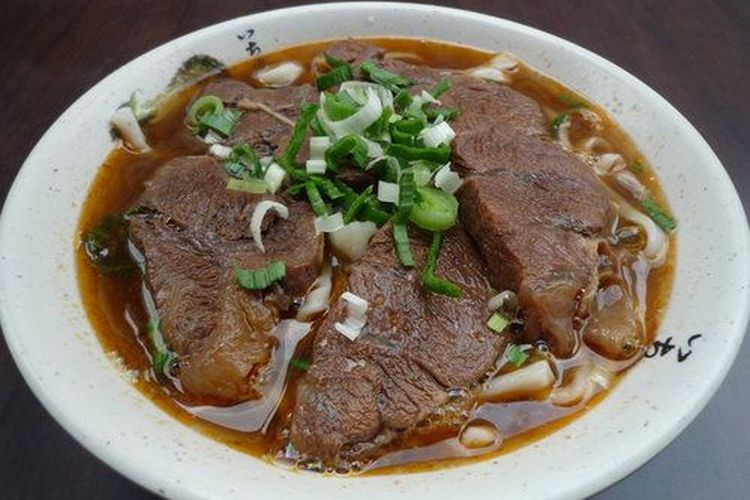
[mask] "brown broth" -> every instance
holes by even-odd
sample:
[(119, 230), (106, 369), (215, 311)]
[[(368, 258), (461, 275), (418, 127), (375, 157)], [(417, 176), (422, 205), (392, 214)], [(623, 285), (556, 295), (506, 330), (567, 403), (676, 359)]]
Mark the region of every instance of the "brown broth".
[[(287, 391), (266, 435), (240, 432), (215, 425), (194, 416), (181, 405), (202, 403), (181, 393), (173, 386), (161, 383), (152, 375), (143, 326), (148, 322), (141, 295), (142, 280), (136, 272), (126, 277), (101, 274), (90, 264), (80, 242), (82, 236), (104, 215), (126, 211), (143, 190), (143, 184), (162, 163), (187, 152), (172, 136), (182, 127), (185, 108), (204, 84), (199, 84), (179, 92), (161, 109), (145, 130), (154, 150), (147, 154), (136, 155), (123, 148), (114, 149), (99, 170), (84, 205), (75, 242), (79, 285), (87, 313), (105, 351), (118, 354), (126, 366), (141, 373), (134, 385), (157, 405), (181, 422), (221, 442), (260, 458), (270, 460), (284, 443), (278, 436), (287, 423), (293, 404), (297, 382), (303, 373), (292, 369), (287, 382)], [(600, 135), (610, 142), (613, 150), (623, 155), (629, 165), (637, 161), (645, 168), (639, 177), (661, 203), (666, 202), (655, 176), (628, 136), (599, 107), (587, 102), (557, 82), (521, 64), (511, 87), (533, 98), (551, 113), (563, 112), (569, 107), (558, 98), (563, 93), (583, 102), (604, 119), (604, 130)], [(561, 416), (551, 416), (546, 423), (505, 439), (500, 450), (468, 458), (433, 460), (428, 456), (421, 457), (424, 461), (376, 469), (368, 473), (425, 471), (494, 457), (530, 444), (560, 429), (598, 403), (607, 393), (600, 393), (582, 407)], [(388, 50), (415, 54), (430, 66), (457, 69), (473, 67), (486, 62), (493, 54), (476, 49), (439, 42), (414, 39), (377, 38), (369, 40)], [(675, 240), (672, 236), (668, 259), (663, 266), (647, 271), (647, 337), (652, 341), (669, 297), (674, 266)], [(325, 42), (291, 47), (247, 60), (228, 69), (229, 76), (258, 85), (251, 76), (256, 69), (280, 61), (295, 60), (308, 67), (313, 58), (332, 42)], [(455, 429), (442, 429), (426, 435), (415, 434), (399, 441), (395, 446), (406, 447), (423, 446), (455, 435)], [(297, 349), (298, 356), (310, 350), (312, 334)], [(306, 74), (302, 81), (312, 81), (312, 75)], [(624, 371), (616, 375), (615, 386)]]

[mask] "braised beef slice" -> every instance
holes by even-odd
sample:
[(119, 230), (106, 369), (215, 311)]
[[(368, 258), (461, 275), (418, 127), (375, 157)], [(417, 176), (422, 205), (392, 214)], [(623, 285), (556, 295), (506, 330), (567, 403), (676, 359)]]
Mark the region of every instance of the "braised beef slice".
[[(289, 219), (283, 220), (269, 213), (264, 222), (264, 254), (258, 250), (250, 234), (250, 217), (257, 203), (264, 199), (283, 200), (270, 195), (255, 195), (226, 189), (227, 177), (218, 161), (206, 156), (177, 158), (160, 167), (135, 205), (141, 209), (130, 220), (130, 233), (132, 240), (145, 259), (146, 281), (161, 319), (161, 330), (170, 348), (179, 355), (181, 385), (188, 392), (223, 402), (231, 402), (256, 397), (252, 384), (270, 357), (274, 346), (271, 331), (280, 314), (289, 308), (293, 299), (302, 296), (318, 275), (323, 249), (323, 240), (314, 231), (314, 216), (306, 202), (289, 203)], [(237, 284), (234, 274), (234, 266), (254, 269), (262, 267), (274, 260), (283, 260), (287, 266), (287, 275), (283, 281), (262, 292), (246, 291)]]
[[(518, 292), (529, 340), (546, 338), (556, 355), (570, 356), (578, 346), (580, 321), (593, 311), (590, 305), (598, 287), (598, 245), (614, 223), (614, 214), (605, 189), (593, 172), (576, 157), (551, 140), (544, 115), (535, 101), (508, 87), (457, 73), (393, 60), (385, 60), (380, 62), (384, 68), (411, 79), (417, 84), (411, 92), (429, 87), (445, 77), (451, 81), (451, 89), (441, 97), (441, 106), (459, 109), (459, 117), (451, 124), (457, 135), (452, 144), (453, 165), (460, 170), (465, 182), (458, 194), (460, 202), (460, 217), (486, 260), (492, 284), (499, 289), (511, 289)], [(619, 345), (627, 345), (638, 330), (621, 330), (624, 337), (610, 343), (609, 355), (621, 356)], [(633, 323), (633, 312), (623, 321)]]
[[(335, 302), (319, 329), (315, 341), (311, 367), (302, 381), (293, 413), (290, 441), (299, 452), (320, 458), (330, 464), (371, 456), (399, 433), (407, 431), (423, 420), (448, 399), (448, 388), (472, 386), (486, 375), (507, 343), (507, 338), (490, 331), (486, 326), (488, 315), (487, 302), (495, 293), (486, 279), (486, 269), (462, 228), (456, 227), (446, 234), (436, 273), (459, 284), (465, 293), (462, 299), (455, 299), (429, 292), (422, 286), (418, 270), (402, 267), (395, 256), (391, 231), (387, 225), (373, 237), (365, 257), (350, 266), (346, 289), (368, 301), (367, 324), (358, 338), (352, 342), (336, 330), (334, 324), (346, 318), (346, 306), (343, 300)], [(413, 230), (411, 241), (418, 268), (422, 266), (429, 240), (428, 235)]]

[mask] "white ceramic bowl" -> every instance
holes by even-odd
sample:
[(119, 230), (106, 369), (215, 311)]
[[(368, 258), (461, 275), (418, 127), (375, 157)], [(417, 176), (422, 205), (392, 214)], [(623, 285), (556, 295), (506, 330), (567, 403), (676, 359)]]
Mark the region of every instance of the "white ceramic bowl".
[[(23, 376), (50, 413), (91, 452), (128, 477), (162, 495), (189, 498), (235, 498), (256, 496), (268, 499), (428, 497), (435, 499), (495, 497), (531, 499), (545, 497), (566, 498), (586, 496), (626, 476), (664, 447), (698, 414), (724, 378), (740, 345), (748, 321), (750, 266), (748, 227), (738, 196), (721, 164), (698, 132), (663, 98), (627, 72), (588, 51), (554, 36), (505, 20), (447, 8), (377, 2), (316, 5), (257, 14), (211, 26), (154, 49), (111, 74), (76, 101), (49, 129), (26, 160), (7, 198), (0, 228), (0, 291), (3, 332)], [(606, 107), (633, 138), (656, 169), (680, 224), (676, 277), (673, 295), (659, 334), (685, 350), (690, 335), (701, 334), (685, 362), (678, 362), (678, 350), (640, 362), (603, 403), (559, 432), (514, 453), (468, 466), (405, 476), (334, 478), (285, 471), (226, 447), (171, 419), (125, 381), (103, 352), (83, 310), (75, 277), (73, 240), (81, 205), (99, 165), (113, 146), (106, 124), (111, 113), (137, 87), (152, 95), (162, 88), (182, 61), (194, 53), (207, 53), (230, 63), (247, 57), (248, 30), (253, 30), (252, 40), (262, 51), (318, 39), (374, 35), (414, 36), (446, 40), (497, 51), (507, 50)]]

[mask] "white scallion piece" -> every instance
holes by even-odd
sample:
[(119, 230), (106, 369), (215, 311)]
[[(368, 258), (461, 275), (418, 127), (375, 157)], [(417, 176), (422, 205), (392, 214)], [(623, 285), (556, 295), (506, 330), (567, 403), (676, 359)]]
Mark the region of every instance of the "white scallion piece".
[(359, 109), (352, 115), (342, 120), (334, 121), (329, 118), (325, 112), (325, 102), (326, 94), (322, 92), (320, 98), (321, 106), (317, 114), (319, 120), (323, 128), (327, 134), (339, 138), (349, 134), (362, 135), (365, 130), (379, 118), (383, 110), (383, 106), (377, 93), (371, 88), (365, 89), (366, 100), (360, 109)]
[(285, 170), (275, 162), (271, 162), (268, 166), (265, 172), (264, 177), (270, 192), (275, 194), (283, 183), (287, 175)]
[(509, 53), (505, 52), (500, 52), (491, 60), (489, 64), (494, 68), (504, 71), (511, 71), (515, 69), (518, 65), (519, 61), (516, 57)]
[(233, 151), (231, 147), (219, 144), (212, 144), (207, 152), (213, 156), (220, 159), (227, 159)]
[(496, 428), (486, 423), (478, 422), (471, 422), (461, 432), (459, 436), (459, 442), (468, 449), (478, 449), (487, 447), (496, 443), (500, 438), (499, 434)]
[(615, 173), (615, 178), (619, 185), (631, 193), (634, 198), (638, 200), (644, 200), (649, 194), (647, 189), (633, 173), (625, 170)]
[(274, 210), (281, 218), (286, 219), (288, 218), (289, 214), (287, 207), (280, 203), (269, 200), (263, 200), (257, 204), (251, 217), (251, 232), (254, 242), (261, 252), (265, 252), (265, 249), (262, 240), (261, 228), (264, 217), (269, 210)]
[(310, 143), (310, 159), (317, 160), (324, 159), (326, 150), (330, 147), (331, 141), (329, 137), (325, 136), (315, 136), (310, 138), (309, 145)]
[(288, 61), (271, 66), (265, 67), (257, 71), (253, 76), (266, 87), (277, 88), (289, 86), (297, 80), (305, 69), (299, 63)]
[(616, 173), (626, 168), (626, 164), (623, 158), (620, 154), (612, 153), (604, 153), (598, 157), (593, 167), (596, 174), (601, 176)]
[(427, 147), (436, 147), (443, 144), (448, 145), (456, 136), (455, 132), (447, 122), (443, 121), (433, 126), (424, 128), (419, 134), (419, 136)]
[(329, 240), (334, 250), (340, 255), (342, 255), (352, 262), (360, 259), (366, 251), (370, 238), (377, 232), (377, 228), (376, 224), (370, 221), (354, 221), (344, 226), (338, 230), (329, 234)]
[(315, 218), (315, 228), (318, 233), (332, 233), (340, 229), (344, 226), (342, 213), (338, 212), (332, 215), (326, 215)]
[(348, 291), (342, 294), (340, 298), (347, 302), (347, 317), (343, 323), (339, 322), (335, 323), (334, 328), (348, 338), (353, 341), (359, 336), (367, 321), (366, 317), (366, 313), (369, 306), (368, 302), (364, 299)]
[(147, 142), (144, 134), (133, 111), (130, 107), (121, 107), (115, 111), (110, 120), (111, 125), (115, 128), (126, 143), (138, 152), (149, 152), (151, 149)]
[(380, 201), (390, 203), (397, 204), (399, 199), (399, 184), (382, 181), (378, 181), (378, 192), (377, 196)]
[(440, 168), (435, 174), (434, 181), (436, 187), (450, 194), (454, 194), (461, 186), (464, 183), (457, 173), (450, 170), (450, 163), (447, 163)]
[(329, 307), (330, 301), (330, 297), (332, 286), (332, 270), (330, 265), (326, 264), (323, 268), (321, 274), (313, 285), (312, 290), (308, 292), (301, 307), (298, 310), (296, 318), (299, 321), (305, 321), (317, 314), (325, 311)]
[(485, 398), (501, 398), (511, 396), (517, 396), (532, 395), (536, 392), (551, 387), (555, 380), (555, 376), (546, 360), (542, 360), (530, 364), (524, 367), (498, 376), (487, 381), (481, 391), (481, 396)]
[(479, 67), (473, 69), (469, 71), (469, 75), (478, 78), (499, 83), (505, 84), (510, 82), (510, 78), (506, 75), (504, 71), (500, 69), (492, 67)]
[(204, 143), (209, 144), (215, 144), (220, 143), (223, 139), (223, 138), (212, 130), (209, 130), (201, 139)]
[(506, 290), (501, 292), (493, 297), (488, 301), (488, 310), (492, 312), (502, 309), (515, 309), (517, 306), (517, 296), (512, 290)]
[(321, 159), (310, 159), (306, 161), (306, 170), (307, 174), (317, 174), (321, 175), (325, 174), (327, 166), (326, 161)]
[(356, 101), (360, 104), (364, 104), (367, 100), (367, 90), (369, 89), (375, 92), (380, 101), (383, 108), (388, 108), (393, 109), (393, 94), (386, 88), (378, 84), (368, 82), (356, 81), (345, 81), (340, 86), (340, 90), (345, 92)]

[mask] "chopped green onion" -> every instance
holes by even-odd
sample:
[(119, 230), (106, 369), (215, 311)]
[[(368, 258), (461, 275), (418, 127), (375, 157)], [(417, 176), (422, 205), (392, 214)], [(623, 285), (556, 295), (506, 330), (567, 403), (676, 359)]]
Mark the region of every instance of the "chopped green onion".
[(311, 205), (312, 209), (316, 216), (323, 216), (327, 215), (327, 210), (326, 206), (314, 181), (309, 180), (304, 183), (306, 193), (309, 201)]
[(414, 174), (414, 181), (416, 187), (420, 187), (425, 186), (430, 183), (432, 176), (433, 171), (436, 167), (436, 165), (430, 163), (422, 160), (419, 160), (412, 163), (411, 169)]
[(404, 110), (408, 108), (413, 101), (413, 97), (409, 94), (407, 90), (400, 90), (394, 98), (394, 105), (399, 109)]
[(151, 348), (151, 355), (153, 368), (157, 375), (166, 375), (170, 369), (172, 364), (176, 358), (176, 354), (168, 349), (160, 329), (160, 319), (153, 319), (147, 323), (146, 328), (147, 337)]
[[(512, 345), (506, 352), (506, 357), (511, 363), (517, 367), (522, 366), (526, 362), (530, 355), (524, 351), (519, 345)], [(502, 330), (498, 331), (499, 334)], [(506, 322), (505, 318), (503, 318)]]
[(443, 231), (455, 225), (458, 213), (458, 202), (455, 196), (444, 191), (424, 186), (416, 189), (415, 202), (408, 219), (421, 228), (431, 231)]
[(224, 111), (224, 105), (222, 100), (218, 97), (214, 95), (204, 95), (193, 102), (187, 114), (187, 123), (192, 126), (197, 126), (201, 118), (208, 115), (221, 115)]
[(351, 67), (347, 64), (333, 67), (329, 72), (317, 77), (316, 82), (318, 90), (324, 90), (335, 85), (337, 85), (345, 81), (351, 80), (353, 76)]
[(629, 168), (632, 172), (638, 174), (643, 173), (645, 169), (643, 165), (638, 161), (635, 161)]
[(569, 115), (567, 112), (562, 112), (555, 117), (551, 123), (551, 129), (554, 137), (558, 137), (559, 133), (559, 129), (562, 124), (568, 119)]
[[(360, 211), (361, 218), (371, 221), (380, 226), (386, 223), (390, 217), (388, 213), (382, 209), (380, 204), (370, 196), (365, 202)], [(334, 182), (336, 187), (343, 195), (345, 206), (349, 207), (355, 202), (358, 195), (347, 185), (337, 178)]]
[(373, 189), (372, 185), (369, 186), (358, 195), (348, 207), (345, 212), (343, 216), (344, 225), (353, 221), (360, 210), (365, 204), (367, 200), (371, 197)]
[(651, 219), (663, 230), (668, 233), (674, 230), (677, 224), (673, 217), (668, 214), (665, 209), (658, 204), (651, 196), (650, 196), (645, 199), (640, 201), (641, 205)]
[(360, 70), (364, 76), (368, 77), (372, 81), (379, 84), (395, 93), (397, 93), (404, 88), (413, 86), (414, 82), (408, 79), (384, 69), (379, 66), (372, 60), (368, 60), (360, 65)]
[(227, 183), (226, 189), (254, 194), (261, 194), (267, 192), (267, 184), (264, 179), (250, 178), (244, 179), (230, 178)]
[[(319, 107), (317, 104), (304, 103), (302, 107), (300, 116), (295, 124), (293, 132), (282, 158), (285, 162), (294, 163), (294, 162), (306, 136), (308, 128)], [(284, 167), (284, 162), (280, 164)]]
[(313, 136), (327, 136), (327, 135), (321, 124), (319, 119), (316, 114), (312, 119), (310, 123), (310, 127)]
[(261, 290), (270, 286), (271, 284), (284, 278), (286, 274), (286, 264), (282, 261), (273, 261), (263, 268), (257, 269), (244, 269), (239, 266), (235, 267), (235, 276), (240, 285), (244, 288), (250, 290)]
[(315, 176), (311, 176), (311, 178), (320, 191), (322, 191), (325, 196), (332, 201), (336, 200), (343, 197), (344, 195), (334, 182), (327, 178)]
[(402, 265), (408, 267), (412, 267), (415, 265), (413, 255), (410, 248), (406, 224), (402, 224), (394, 223), (392, 229), (395, 244), (395, 248), (397, 256)]
[(224, 168), (231, 177), (244, 178), (250, 173), (257, 177), (263, 176), (263, 170), (258, 157), (254, 149), (248, 143), (244, 143), (233, 148), (230, 154), (224, 163)]
[(487, 327), (497, 333), (502, 333), (505, 329), (510, 323), (510, 321), (502, 315), (498, 313), (493, 313), (489, 319), (487, 323)]
[(407, 161), (422, 160), (430, 161), (434, 163), (443, 164), (449, 161), (451, 152), (450, 148), (446, 146), (432, 147), (419, 147), (400, 144), (390, 144), (387, 149), (387, 154), (400, 158)]
[(396, 222), (402, 224), (407, 221), (414, 205), (415, 194), (416, 188), (413, 171), (403, 171), (399, 180), (399, 189), (398, 206), (396, 216)]
[(224, 137), (230, 136), (235, 126), (241, 115), (240, 111), (232, 109), (225, 109), (220, 113), (204, 114), (198, 121), (197, 133), (202, 136), (206, 134), (209, 130), (217, 133)]
[(323, 103), (322, 105), (326, 115), (330, 120), (337, 121), (343, 120), (356, 113), (360, 106), (347, 92), (341, 92), (337, 94), (324, 93)]
[(435, 276), (434, 273), (437, 266), (437, 262), (442, 242), (442, 232), (434, 232), (431, 244), (426, 260), (425, 266), (422, 273), (422, 281), (425, 287), (435, 293), (444, 295), (456, 298), (461, 297), (463, 293), (460, 287), (449, 281)]
[(382, 112), (380, 117), (371, 125), (364, 131), (366, 135), (377, 140), (383, 138), (384, 134), (387, 132), (390, 119), (393, 114), (393, 110), (389, 107), (385, 107)]
[(446, 79), (442, 79), (430, 89), (429, 93), (436, 99), (437, 99), (451, 88), (451, 82)]
[(324, 54), (324, 58), (326, 62), (331, 68), (335, 68), (337, 67), (346, 65), (349, 66), (349, 63), (343, 60), (329, 54), (325, 53)]
[(363, 168), (367, 165), (368, 155), (368, 147), (366, 142), (359, 136), (353, 134), (349, 134), (338, 140), (327, 149), (325, 155), (326, 162), (333, 171), (337, 171), (339, 162), (345, 156), (350, 155), (357, 166)]
[(438, 116), (442, 115), (444, 120), (449, 122), (454, 120), (458, 117), (460, 113), (458, 109), (452, 108), (428, 108), (424, 110), (428, 120), (432, 121), (436, 120)]
[(297, 358), (295, 357), (290, 360), (290, 366), (294, 368), (302, 371), (306, 371), (308, 370), (310, 366), (310, 362), (308, 360), (301, 358)]

